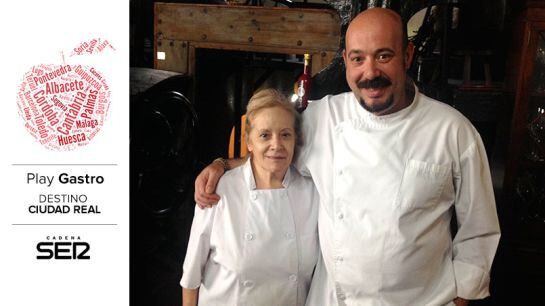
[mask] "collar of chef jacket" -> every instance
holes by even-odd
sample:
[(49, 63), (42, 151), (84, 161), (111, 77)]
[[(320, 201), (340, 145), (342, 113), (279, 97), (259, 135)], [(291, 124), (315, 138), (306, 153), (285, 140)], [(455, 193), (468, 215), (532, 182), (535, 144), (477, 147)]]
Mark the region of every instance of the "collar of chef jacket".
[[(373, 128), (387, 128), (394, 124), (403, 120), (416, 108), (419, 101), (418, 97), (419, 95), (419, 90), (417, 86), (413, 83), (414, 91), (414, 95), (413, 99), (410, 104), (406, 107), (396, 112), (389, 114), (379, 116), (372, 113), (368, 111), (359, 105), (358, 105), (357, 110), (358, 116), (354, 116), (350, 121), (354, 128), (360, 129), (364, 128), (362, 126), (369, 126)], [(357, 102), (353, 104), (356, 105), (360, 103), (355, 95), (351, 92), (351, 97), (354, 102)]]
[[(245, 163), (243, 166), (243, 171), (244, 179), (246, 183), (249, 188), (249, 190), (256, 190), (256, 185), (251, 164), (251, 156)], [(290, 165), (287, 170), (282, 182), (283, 187), (287, 189), (289, 186), (291, 180), (291, 176), (292, 166)]]

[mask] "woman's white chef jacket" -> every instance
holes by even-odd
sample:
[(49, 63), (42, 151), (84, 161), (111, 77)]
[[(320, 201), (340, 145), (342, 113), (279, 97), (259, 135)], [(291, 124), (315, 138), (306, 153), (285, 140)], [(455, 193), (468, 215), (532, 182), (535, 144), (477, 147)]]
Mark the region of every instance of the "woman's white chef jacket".
[(304, 305), (308, 292), (312, 275), (319, 254), (317, 231), (318, 195), (311, 180), (302, 176), (291, 166), (283, 179), (283, 189), (257, 190), (249, 159), (243, 166), (229, 171), (221, 178), (216, 190), (221, 199), (215, 207), (202, 210), (196, 207), (188, 246), (183, 268), (184, 272), (180, 284), (185, 288), (199, 288), (199, 305), (246, 305), (250, 306), (267, 305)]
[[(320, 195), (319, 234), (323, 260), (318, 263), (307, 304), (312, 306), (353, 305), (447, 305), (457, 296), (470, 299), (478, 299), (488, 296), (489, 272), (500, 236), (492, 185), (485, 151), (479, 135), (466, 118), (449, 106), (424, 96), (416, 90), (415, 98), (411, 105), (401, 111), (385, 116), (375, 116), (363, 109), (352, 93), (328, 96), (319, 101), (312, 102), (303, 114), (305, 143), (297, 166), (304, 175), (311, 175)], [(457, 217), (458, 230), (453, 240), (450, 230), (450, 221), (454, 209)]]

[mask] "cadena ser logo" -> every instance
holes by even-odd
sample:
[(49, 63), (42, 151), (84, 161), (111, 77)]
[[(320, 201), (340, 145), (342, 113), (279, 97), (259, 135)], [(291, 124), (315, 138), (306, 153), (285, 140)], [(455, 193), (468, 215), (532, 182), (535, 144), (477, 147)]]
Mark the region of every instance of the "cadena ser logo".
[(52, 235), (46, 237), (45, 241), (38, 242), (36, 246), (37, 254), (36, 259), (41, 260), (88, 260), (91, 258), (90, 253), (91, 248), (89, 243), (85, 241), (82, 241), (81, 237), (76, 235), (69, 236), (65, 235)]

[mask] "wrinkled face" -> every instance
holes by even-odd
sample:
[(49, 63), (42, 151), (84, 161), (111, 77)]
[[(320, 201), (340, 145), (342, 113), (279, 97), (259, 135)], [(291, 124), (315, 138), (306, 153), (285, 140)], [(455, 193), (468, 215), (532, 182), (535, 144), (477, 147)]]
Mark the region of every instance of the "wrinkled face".
[(258, 111), (251, 120), (251, 129), (247, 140), (248, 151), (252, 153), (253, 166), (267, 172), (275, 173), (283, 176), (292, 162), (296, 140), (294, 125), (295, 120), (293, 115), (284, 109), (277, 107), (273, 107)]
[(391, 18), (372, 16), (354, 21), (349, 28), (346, 35), (346, 48), (343, 53), (346, 69), (346, 78), (350, 87), (364, 108), (376, 115), (382, 115), (396, 112), (406, 106), (405, 93), (406, 70), (409, 66), (412, 55), (412, 49), (403, 50), (401, 25)]

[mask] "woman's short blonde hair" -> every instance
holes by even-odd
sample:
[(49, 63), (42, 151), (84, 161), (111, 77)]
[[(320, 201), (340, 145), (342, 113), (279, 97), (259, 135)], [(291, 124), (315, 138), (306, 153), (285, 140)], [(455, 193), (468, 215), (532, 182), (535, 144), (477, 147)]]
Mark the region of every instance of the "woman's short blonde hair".
[(294, 122), (294, 129), (296, 138), (296, 142), (298, 145), (302, 141), (301, 128), (301, 116), (295, 109), (293, 104), (289, 102), (286, 96), (274, 89), (264, 89), (255, 93), (248, 102), (246, 113), (246, 137), (248, 137), (252, 128), (252, 121), (255, 117), (256, 114), (262, 110), (275, 107), (278, 107), (287, 111), (293, 116)]

